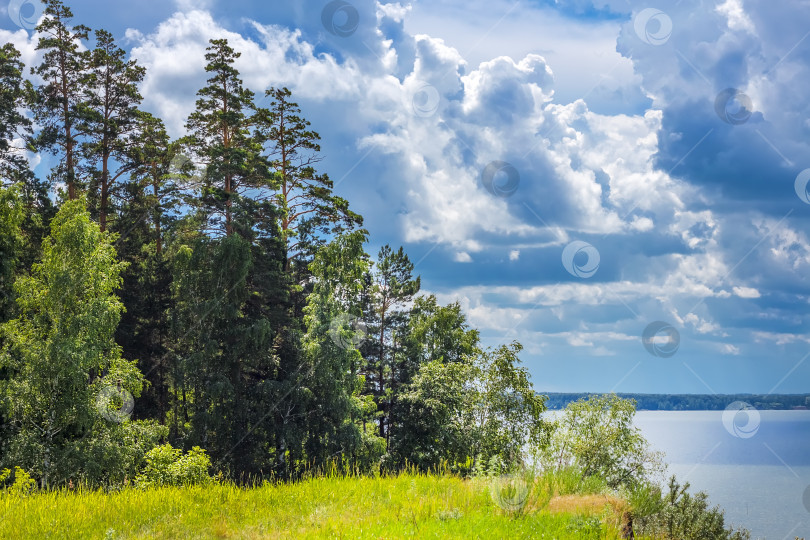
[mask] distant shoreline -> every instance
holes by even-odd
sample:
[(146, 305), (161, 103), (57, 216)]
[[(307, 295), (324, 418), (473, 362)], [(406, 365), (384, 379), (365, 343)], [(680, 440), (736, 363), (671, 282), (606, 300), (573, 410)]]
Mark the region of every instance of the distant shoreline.
[[(730, 404), (736, 401), (746, 402), (758, 410), (810, 410), (810, 394), (669, 394), (617, 393), (618, 396), (635, 400), (637, 404), (637, 410), (666, 410), (670, 411), (705, 410), (723, 410)], [(564, 408), (568, 403), (600, 393), (577, 393), (537, 392), (548, 397), (546, 405), (549, 410), (559, 410)]]

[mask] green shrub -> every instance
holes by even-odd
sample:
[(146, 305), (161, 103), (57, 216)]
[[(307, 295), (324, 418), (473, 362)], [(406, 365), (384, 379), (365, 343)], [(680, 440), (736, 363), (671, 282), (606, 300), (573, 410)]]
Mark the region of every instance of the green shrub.
[(168, 444), (153, 448), (146, 454), (146, 465), (142, 472), (135, 479), (135, 485), (142, 488), (158, 486), (182, 486), (211, 483), (214, 479), (207, 473), (210, 466), (210, 459), (204, 450), (195, 446), (184, 455), (182, 450), (175, 448)]
[(634, 400), (621, 398), (614, 394), (607, 394), (581, 399), (568, 405), (559, 418), (553, 422), (553, 431), (548, 446), (536, 448), (538, 461), (544, 468), (561, 470), (573, 467), (579, 468), (583, 477), (598, 477), (604, 480), (610, 488), (628, 487), (660, 474), (665, 469), (661, 453), (652, 451), (639, 429), (633, 425), (633, 418), (636, 412)]
[(546, 474), (554, 479), (554, 493), (561, 495), (580, 493), (618, 492), (630, 504), (633, 529), (636, 534), (651, 537), (684, 540), (745, 540), (750, 538), (749, 531), (726, 529), (722, 509), (709, 507), (707, 494), (701, 492), (693, 495), (687, 492), (688, 484), (681, 486), (672, 476), (666, 494), (658, 487), (664, 467), (661, 453), (652, 451), (638, 428), (633, 425), (635, 402), (610, 395), (594, 396), (571, 403), (554, 423), (550, 443), (535, 449), (536, 462)]
[(19, 467), (15, 467), (13, 472), (8, 468), (0, 470), (0, 487), (8, 484), (0, 493), (4, 492), (11, 496), (25, 496), (33, 492), (36, 486), (36, 482), (26, 471)]
[(668, 492), (663, 495), (653, 487), (637, 488), (635, 495), (630, 495), (634, 513), (634, 531), (639, 534), (683, 540), (750, 540), (750, 533), (745, 530), (734, 530), (725, 528), (723, 512), (717, 507), (709, 508), (707, 493), (702, 492), (692, 495), (687, 492), (689, 484), (680, 485), (672, 475), (668, 485)]
[(624, 496), (631, 508), (633, 517), (638, 520), (660, 513), (664, 508), (666, 504), (662, 496), (660, 487), (653, 484), (644, 482), (631, 487), (623, 492)]

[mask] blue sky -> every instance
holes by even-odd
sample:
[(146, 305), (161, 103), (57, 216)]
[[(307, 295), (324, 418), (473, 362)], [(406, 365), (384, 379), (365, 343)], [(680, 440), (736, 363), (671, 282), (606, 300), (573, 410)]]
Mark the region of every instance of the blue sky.
[[(242, 55), (238, 66), (248, 86), (260, 95), (269, 86), (288, 86), (324, 142), (321, 168), (366, 219), (374, 253), (380, 244), (404, 245), (422, 277), (423, 288), (444, 302), (459, 301), (488, 345), (519, 339), (536, 387), (545, 391), (685, 392), (810, 392), (810, 279), (808, 179), (810, 128), (810, 5), (807, 1), (693, 0), (666, 2), (623, 0), (466, 0), (399, 2), (305, 0), (281, 3), (240, 0), (104, 2), (71, 1), (77, 22), (110, 30), (149, 72), (143, 86), (144, 108), (162, 117), (177, 137), (205, 79), (203, 54), (208, 38), (225, 36)], [(0, 19), (0, 40), (15, 42), (29, 66), (37, 61), (34, 33), (25, 27), (38, 6), (14, 0)]]

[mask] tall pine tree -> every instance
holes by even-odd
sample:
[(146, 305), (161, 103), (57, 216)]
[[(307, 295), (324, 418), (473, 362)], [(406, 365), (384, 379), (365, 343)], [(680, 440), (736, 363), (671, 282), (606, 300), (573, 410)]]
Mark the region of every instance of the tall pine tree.
[(178, 144), (170, 142), (162, 120), (144, 112), (139, 112), (129, 152), (135, 167), (127, 181), (120, 182), (118, 193), (119, 205), (112, 229), (120, 234), (118, 246), (120, 255), (129, 265), (122, 274), (123, 284), (120, 294), (126, 308), (116, 334), (126, 359), (135, 361), (149, 383), (138, 403), (137, 416), (155, 418), (162, 423), (167, 421), (171, 405), (170, 392), (170, 312), (172, 308), (170, 259), (164, 250), (167, 235), (171, 234), (176, 217), (176, 209), (181, 202), (179, 184), (185, 173), (178, 167), (183, 161), (177, 159)]
[(13, 182), (27, 172), (28, 165), (23, 152), (29, 148), (31, 133), (31, 121), (20, 111), (28, 105), (31, 84), (23, 79), (24, 64), (20, 61), (20, 52), (10, 43), (6, 43), (0, 49), (0, 185)]
[(81, 25), (69, 28), (73, 15), (70, 9), (59, 0), (47, 0), (44, 17), (36, 29), (40, 37), (36, 50), (44, 51), (42, 63), (31, 71), (44, 80), (44, 84), (38, 87), (34, 108), (35, 118), (41, 128), (37, 142), (40, 149), (47, 150), (60, 158), (60, 164), (53, 173), (52, 181), (65, 183), (69, 200), (77, 199), (79, 193), (78, 162), (78, 149), (83, 134), (80, 127), (85, 99), (85, 80), (88, 52), (80, 50), (80, 43), (88, 38), (89, 27)]
[(362, 217), (349, 210), (348, 201), (333, 194), (333, 183), (326, 174), (317, 173), (314, 166), (320, 159), (318, 153), (320, 149), (318, 133), (310, 129), (310, 123), (302, 117), (298, 104), (290, 100), (291, 92), (288, 88), (270, 88), (265, 95), (272, 100), (269, 109), (260, 109), (256, 116), (256, 123), (264, 139), (263, 144), (271, 160), (271, 165), (278, 187), (274, 202), (279, 210), (279, 225), (287, 254), (286, 267), (289, 271), (291, 261), (301, 257), (305, 267), (319, 245), (323, 244), (330, 236), (353, 230), (362, 225)]
[[(205, 56), (207, 63), (205, 70), (211, 75), (206, 86), (198, 91), (195, 111), (188, 118), (187, 125), (190, 135), (187, 140), (188, 145), (199, 161), (203, 171), (202, 186), (202, 205), (214, 232), (223, 232), (228, 236), (233, 234), (237, 227), (234, 220), (240, 197), (249, 190), (260, 188), (269, 181), (267, 171), (260, 157), (260, 144), (251, 132), (251, 116), (254, 109), (253, 93), (244, 87), (234, 64), (241, 54), (233, 50), (225, 39), (211, 40)], [(241, 226), (241, 232), (246, 235), (253, 225), (249, 222)]]
[(106, 229), (111, 210), (111, 193), (116, 182), (120, 177), (134, 169), (138, 165), (133, 155), (137, 153), (135, 131), (139, 124), (137, 107), (142, 100), (137, 87), (144, 77), (145, 69), (137, 65), (134, 60), (126, 60), (126, 52), (116, 46), (112, 34), (99, 29), (95, 34), (96, 44), (88, 59), (88, 68), (83, 81), (86, 94), (82, 109), (83, 116), (81, 126), (86, 135), (86, 140), (82, 145), (82, 152), (88, 163), (92, 180), (90, 194), (102, 232)]
[(402, 356), (407, 322), (407, 305), (419, 290), (421, 281), (419, 277), (413, 277), (413, 265), (401, 246), (396, 252), (386, 245), (381, 248), (369, 281), (370, 287), (369, 304), (366, 315), (371, 337), (363, 346), (363, 356), (366, 360), (364, 371), (369, 392), (373, 394), (378, 407), (379, 419), (379, 436), (389, 439), (393, 397), (392, 393), (396, 386), (398, 359)]

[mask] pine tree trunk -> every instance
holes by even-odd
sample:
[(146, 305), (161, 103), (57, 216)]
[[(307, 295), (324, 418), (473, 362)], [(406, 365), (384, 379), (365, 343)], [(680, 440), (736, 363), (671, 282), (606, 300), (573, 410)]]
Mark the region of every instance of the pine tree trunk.
[[(383, 413), (379, 421), (380, 437), (385, 438), (386, 436), (384, 427), (385, 417), (384, 388), (384, 339), (385, 317), (385, 309), (383, 308), (381, 316), (380, 326), (379, 345), (380, 350), (379, 353), (379, 396), (378, 405)], [(387, 438), (386, 440), (386, 451), (387, 449)]]
[[(62, 110), (65, 133), (66, 167), (66, 181), (68, 189), (68, 196), (70, 200), (75, 200), (77, 196), (75, 185), (75, 170), (73, 150), (72, 129), (72, 123), (70, 117), (68, 93), (67, 68), (67, 62), (64, 51), (61, 51), (59, 57), (61, 77), (60, 83), (62, 95)], [(62, 39), (61, 34), (58, 38)]]
[(155, 198), (155, 215), (154, 219), (155, 223), (156, 249), (156, 254), (160, 255), (162, 252), (162, 242), (161, 219), (161, 213), (159, 203), (159, 181), (157, 177), (156, 166), (156, 162), (152, 162), (152, 182), (153, 194)]
[(99, 226), (101, 231), (104, 232), (106, 229), (107, 215), (107, 208), (109, 197), (108, 188), (108, 184), (106, 180), (106, 173), (102, 173), (102, 179), (100, 188), (101, 190), (101, 196), (99, 212)]

